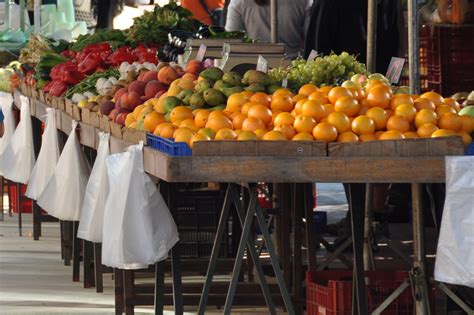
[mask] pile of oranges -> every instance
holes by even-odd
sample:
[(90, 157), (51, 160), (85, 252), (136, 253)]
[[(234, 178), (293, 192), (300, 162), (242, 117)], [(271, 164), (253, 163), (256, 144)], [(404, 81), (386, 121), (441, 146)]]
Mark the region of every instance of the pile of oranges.
[(192, 148), (194, 141), (217, 140), (316, 140), (328, 142), (358, 142), (412, 138), (423, 138), (459, 135), (467, 145), (472, 142), (471, 134), (474, 130), (474, 118), (469, 116), (459, 116), (460, 105), (452, 98), (445, 98), (434, 92), (428, 92), (421, 95), (393, 94), (392, 88), (380, 80), (373, 79), (368, 81), (364, 88), (350, 81), (343, 86), (333, 87), (317, 87), (311, 84), (307, 84), (301, 87), (296, 95), (286, 88), (282, 88), (269, 95), (261, 92), (253, 93), (246, 91), (231, 95), (224, 110), (211, 111), (204, 109), (192, 110), (188, 107), (182, 106), (175, 107), (171, 112), (167, 121), (163, 115), (156, 112), (147, 115), (145, 119), (146, 129), (161, 137), (174, 138), (176, 142), (187, 142)]

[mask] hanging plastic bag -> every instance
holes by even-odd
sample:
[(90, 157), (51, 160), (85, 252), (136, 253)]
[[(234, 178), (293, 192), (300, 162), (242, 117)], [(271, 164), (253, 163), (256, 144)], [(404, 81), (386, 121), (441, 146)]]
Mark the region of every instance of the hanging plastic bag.
[(435, 279), (438, 281), (452, 284), (468, 286), (474, 288), (474, 187), (474, 156), (462, 156), (460, 157), (446, 157), (446, 196), (442, 219), (437, 251), (435, 267)]
[(177, 228), (168, 208), (156, 186), (144, 171), (143, 162), (143, 143), (129, 147), (126, 152), (109, 156), (106, 160), (109, 183), (109, 193), (106, 204), (104, 216), (104, 222), (102, 248), (102, 263), (107, 266), (124, 269), (137, 269), (144, 268), (159, 261), (166, 259), (168, 252), (179, 240)]
[(25, 195), (30, 198), (35, 200), (39, 197), (54, 174), (55, 168), (59, 158), (59, 154), (58, 135), (56, 122), (55, 109), (51, 108), (46, 108), (47, 114), (46, 125), (42, 137), (42, 143), (38, 158), (30, 177)]
[(21, 109), (20, 122), (3, 151), (0, 157), (1, 170), (5, 178), (11, 181), (18, 183), (26, 184), (28, 181), (35, 163), (32, 127), (29, 104), (29, 98), (20, 95)]
[(77, 236), (82, 239), (93, 242), (98, 243), (102, 242), (102, 235), (104, 211), (109, 188), (108, 183), (106, 163), (106, 158), (109, 154), (109, 142), (110, 134), (101, 132), (99, 135), (99, 145), (97, 151), (97, 155), (89, 180), (87, 184), (83, 202), (81, 216), (78, 229)]
[[(4, 116), (3, 125), (4, 123), (4, 133), (0, 140), (0, 157), (10, 140), (15, 130), (15, 123), (12, 109), (13, 103), (13, 99), (12, 95), (8, 93), (0, 92), (0, 108)], [(1, 169), (0, 167), (0, 175), (1, 173)]]
[(85, 190), (90, 172), (90, 167), (81, 149), (78, 137), (76, 133), (77, 121), (72, 121), (72, 130), (67, 140), (57, 164), (53, 175), (37, 201), (38, 205), (44, 209), (51, 215), (61, 220), (78, 221), (80, 217)]

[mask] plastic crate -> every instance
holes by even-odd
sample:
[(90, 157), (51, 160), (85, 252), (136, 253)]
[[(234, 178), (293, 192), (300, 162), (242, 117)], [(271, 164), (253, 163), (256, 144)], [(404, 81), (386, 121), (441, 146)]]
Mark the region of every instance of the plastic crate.
[(466, 155), (470, 155), (474, 156), (474, 142), (472, 142), (467, 148), (465, 153)]
[(172, 156), (191, 156), (192, 152), (188, 145), (183, 142), (176, 142), (172, 139), (168, 139), (151, 134), (147, 133), (147, 145), (155, 149), (165, 153)]
[[(25, 193), (27, 188), (27, 186), (22, 184), (20, 186), (20, 204), (22, 213), (32, 213), (32, 200), (25, 197)], [(14, 213), (18, 213), (19, 211), (17, 203), (17, 184), (15, 183), (9, 183), (9, 192), (8, 196), (10, 204), (11, 204), (12, 210)]]
[[(352, 314), (352, 271), (344, 270), (339, 271), (331, 270), (332, 271), (310, 272), (307, 273), (307, 292), (306, 296), (307, 304), (307, 315), (339, 315)], [(374, 310), (395, 290), (409, 277), (408, 271), (372, 271), (366, 273), (368, 305), (370, 313)], [(390, 315), (413, 314), (414, 300), (409, 286), (381, 313), (385, 315)], [(435, 295), (431, 294), (432, 303)], [(430, 293), (434, 293), (433, 289)]]

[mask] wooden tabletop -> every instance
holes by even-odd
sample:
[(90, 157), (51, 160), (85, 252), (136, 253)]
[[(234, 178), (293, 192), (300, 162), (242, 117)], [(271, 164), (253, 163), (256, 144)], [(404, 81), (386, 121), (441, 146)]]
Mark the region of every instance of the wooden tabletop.
[[(445, 182), (445, 165), (443, 156), (419, 156), (411, 157), (375, 156), (359, 156), (355, 157), (339, 156), (326, 157), (314, 156), (198, 156), (174, 157), (148, 147), (144, 147), (144, 164), (146, 172), (160, 179), (170, 182), (263, 182), (286, 183), (332, 182), (355, 183), (440, 183)], [(80, 140), (83, 145), (97, 149), (99, 129), (80, 122)], [(68, 134), (71, 130), (72, 119), (66, 112), (61, 112), (56, 115), (58, 128)], [(46, 105), (34, 100), (30, 114), (44, 121)], [(111, 153), (123, 152), (130, 144), (110, 136)], [(17, 101), (17, 91), (14, 97)]]

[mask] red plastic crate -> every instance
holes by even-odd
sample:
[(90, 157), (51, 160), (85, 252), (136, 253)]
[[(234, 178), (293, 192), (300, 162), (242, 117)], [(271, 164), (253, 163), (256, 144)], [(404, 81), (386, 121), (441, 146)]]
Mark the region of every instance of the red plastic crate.
[[(343, 315), (352, 313), (352, 271), (348, 270), (332, 271), (308, 272), (306, 281), (307, 287), (306, 298), (308, 315)], [(369, 311), (373, 311), (396, 289), (400, 286), (405, 279), (408, 279), (409, 275), (407, 271), (372, 271), (366, 273), (367, 291)], [(385, 315), (413, 314), (414, 301), (410, 287), (408, 287), (381, 313)]]
[[(11, 183), (9, 187), (9, 200), (12, 207), (12, 211), (15, 213), (18, 213), (17, 196), (17, 184), (15, 183)], [(29, 199), (24, 199), (21, 201), (21, 205), (22, 213), (32, 213), (32, 201)], [(21, 192), (20, 197), (24, 197), (25, 195), (26, 190), (27, 186), (22, 184), (20, 186), (20, 190)]]

